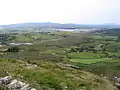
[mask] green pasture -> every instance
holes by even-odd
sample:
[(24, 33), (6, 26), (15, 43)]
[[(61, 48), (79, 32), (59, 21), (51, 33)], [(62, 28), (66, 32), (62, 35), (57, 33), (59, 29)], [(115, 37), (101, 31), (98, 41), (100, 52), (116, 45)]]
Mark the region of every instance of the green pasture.
[(96, 59), (70, 59), (71, 62), (83, 63), (84, 64), (89, 64), (101, 62), (109, 62), (111, 60), (107, 58), (98, 58)]
[(79, 58), (84, 59), (88, 59), (101, 58), (99, 57), (103, 55), (104, 54), (99, 54), (91, 52), (72, 52), (74, 53), (70, 53), (69, 56), (70, 57), (73, 59), (81, 59)]

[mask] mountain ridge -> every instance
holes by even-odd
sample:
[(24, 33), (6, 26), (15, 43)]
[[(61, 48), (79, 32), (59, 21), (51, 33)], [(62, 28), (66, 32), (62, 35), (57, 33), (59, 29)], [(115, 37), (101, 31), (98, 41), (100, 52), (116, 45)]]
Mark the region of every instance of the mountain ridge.
[(63, 24), (59, 23), (45, 22), (30, 22), (28, 23), (20, 23), (5, 25), (0, 25), (1, 28), (50, 28), (65, 29), (73, 29), (88, 28), (120, 28), (120, 25), (116, 24), (80, 24), (66, 23)]

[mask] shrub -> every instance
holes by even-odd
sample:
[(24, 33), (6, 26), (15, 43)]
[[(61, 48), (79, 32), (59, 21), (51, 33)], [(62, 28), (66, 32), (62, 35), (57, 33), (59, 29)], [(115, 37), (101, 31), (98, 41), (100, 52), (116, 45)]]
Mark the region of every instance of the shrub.
[(7, 49), (9, 50), (6, 51), (11, 52), (19, 52), (19, 48), (15, 46), (13, 46)]

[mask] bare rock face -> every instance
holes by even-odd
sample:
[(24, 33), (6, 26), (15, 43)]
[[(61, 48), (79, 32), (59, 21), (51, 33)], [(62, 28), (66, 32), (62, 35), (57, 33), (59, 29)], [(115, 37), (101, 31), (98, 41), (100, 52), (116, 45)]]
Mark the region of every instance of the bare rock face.
[(7, 76), (3, 78), (0, 78), (0, 85), (4, 85), (10, 90), (37, 90), (34, 88), (30, 87), (30, 85), (29, 84), (25, 84), (25, 83), (12, 78), (12, 76)]

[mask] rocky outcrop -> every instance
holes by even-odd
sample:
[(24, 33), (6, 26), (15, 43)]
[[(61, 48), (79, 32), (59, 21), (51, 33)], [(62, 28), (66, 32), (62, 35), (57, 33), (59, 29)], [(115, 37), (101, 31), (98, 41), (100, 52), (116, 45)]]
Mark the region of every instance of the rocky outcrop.
[(58, 66), (62, 66), (72, 68), (77, 69), (81, 69), (79, 67), (74, 65), (68, 64), (59, 63)]
[(34, 69), (38, 67), (37, 65), (30, 64), (26, 63), (28, 64), (25, 64), (26, 68), (30, 69)]
[(116, 83), (114, 84), (117, 86), (118, 90), (120, 90), (120, 77), (116, 76), (115, 75), (114, 79)]
[(36, 89), (31, 87), (30, 85), (23, 82), (19, 81), (15, 79), (14, 80), (12, 76), (5, 76), (7, 77), (0, 78), (0, 85), (3, 85), (7, 87), (8, 89), (9, 90), (36, 90)]

